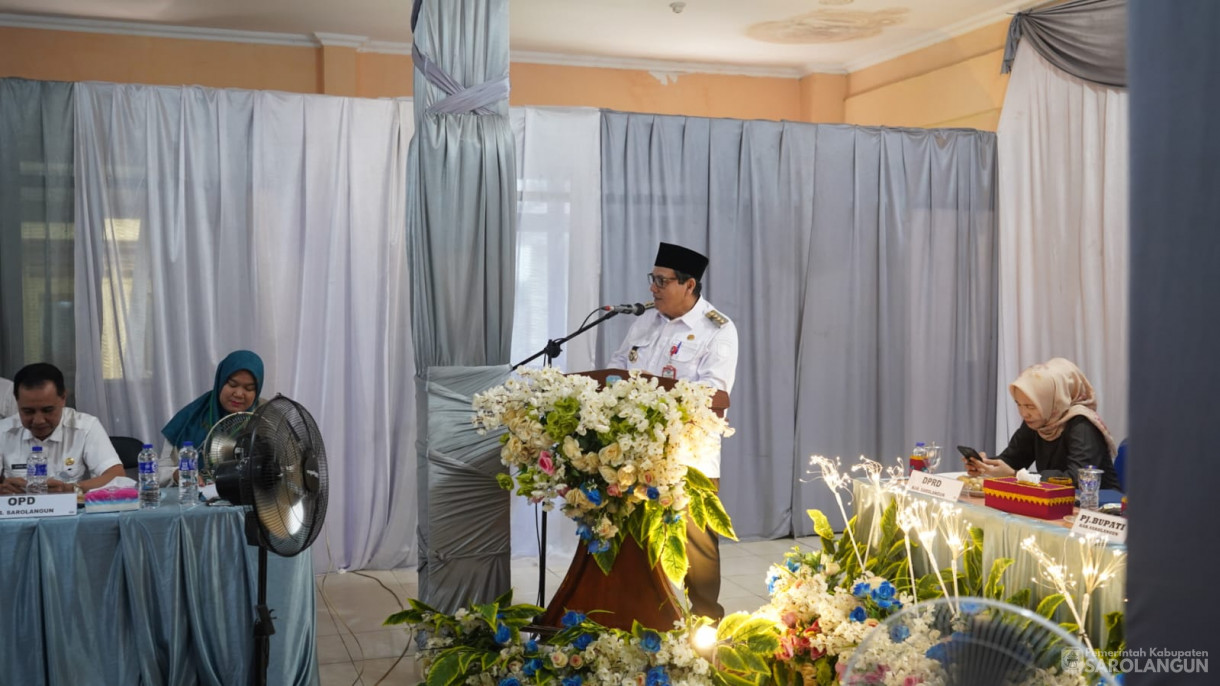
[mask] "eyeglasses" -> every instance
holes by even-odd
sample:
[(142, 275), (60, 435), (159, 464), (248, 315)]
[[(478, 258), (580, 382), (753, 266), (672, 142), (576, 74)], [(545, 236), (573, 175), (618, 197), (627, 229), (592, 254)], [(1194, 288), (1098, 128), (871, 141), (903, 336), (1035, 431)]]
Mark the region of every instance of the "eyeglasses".
[(666, 276), (649, 273), (646, 277), (650, 285), (654, 285), (659, 288), (665, 288), (670, 282), (677, 281), (677, 277), (666, 277)]

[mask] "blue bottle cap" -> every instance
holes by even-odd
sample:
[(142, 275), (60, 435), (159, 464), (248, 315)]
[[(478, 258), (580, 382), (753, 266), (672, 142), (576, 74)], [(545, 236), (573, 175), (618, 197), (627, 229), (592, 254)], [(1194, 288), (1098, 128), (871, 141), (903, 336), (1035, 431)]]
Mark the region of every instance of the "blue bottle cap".
[(143, 449), (150, 450), (148, 449), (153, 449), (153, 445), (145, 443), (144, 445), (143, 443)]
[(38, 453), (42, 452), (42, 446), (33, 446), (32, 448), (32, 452), (36, 452)]
[(192, 447), (194, 445), (192, 441), (185, 441), (181, 444), (183, 448)]

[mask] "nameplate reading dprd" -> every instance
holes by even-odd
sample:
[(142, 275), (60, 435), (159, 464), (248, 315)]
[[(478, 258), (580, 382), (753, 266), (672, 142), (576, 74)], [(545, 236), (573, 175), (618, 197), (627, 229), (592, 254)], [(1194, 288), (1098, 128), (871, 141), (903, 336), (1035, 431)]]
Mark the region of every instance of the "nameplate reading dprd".
[(1127, 532), (1127, 519), (1120, 516), (1104, 514), (1099, 512), (1087, 510), (1080, 510), (1077, 515), (1071, 531), (1079, 535), (1098, 534), (1116, 543), (1125, 544)]
[(921, 471), (913, 471), (907, 481), (907, 491), (950, 501), (957, 501), (965, 483), (955, 478), (945, 477)]
[(42, 494), (38, 495), (20, 494), (0, 496), (0, 518), (6, 519), (46, 517), (73, 515), (77, 514), (77, 497), (74, 492), (64, 494)]

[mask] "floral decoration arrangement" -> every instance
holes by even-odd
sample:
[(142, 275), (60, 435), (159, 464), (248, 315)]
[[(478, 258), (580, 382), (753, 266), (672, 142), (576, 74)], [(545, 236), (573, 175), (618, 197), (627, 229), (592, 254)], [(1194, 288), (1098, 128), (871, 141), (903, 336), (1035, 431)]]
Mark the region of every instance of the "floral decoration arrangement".
[(604, 572), (609, 572), (627, 535), (647, 550), (651, 564), (659, 563), (669, 579), (680, 582), (687, 570), (685, 516), (691, 517), (694, 523), (735, 541), (734, 530), (710, 480), (695, 468), (685, 466), (693, 454), (719, 449), (720, 437), (732, 434), (725, 421), (710, 409), (714, 388), (680, 380), (670, 390), (659, 385), (657, 379), (636, 374), (601, 388), (595, 379), (547, 368), (520, 370), (520, 376), (474, 397), (474, 423), (482, 432), (505, 429), (501, 459), (514, 473), (500, 475), (501, 485), (550, 510), (558, 499), (563, 513), (578, 523), (578, 533)]
[[(808, 510), (823, 549), (815, 551), (794, 550), (764, 578), (771, 601), (754, 612), (728, 615), (715, 628), (707, 618), (686, 616), (664, 633), (636, 625), (628, 632), (602, 626), (583, 614), (568, 612), (558, 633), (527, 638), (523, 631), (543, 609), (532, 605), (512, 605), (510, 595), (448, 615), (411, 599), (411, 608), (389, 618), (386, 624), (404, 624), (428, 637), (420, 653), (428, 686), (476, 685), (481, 686), (632, 686), (705, 685), (725, 686), (873, 684), (904, 686), (945, 683), (955, 657), (972, 640), (967, 633), (971, 624), (1010, 621), (993, 612), (998, 600), (1019, 608), (1029, 607), (1051, 622), (1065, 609), (1070, 620), (1059, 625), (1092, 647), (1082, 627), (1090, 594), (1112, 579), (1118, 556), (1094, 539), (1073, 540), (1088, 578), (1073, 580), (1060, 560), (1026, 542), (1026, 549), (1040, 565), (1041, 580), (1052, 592), (1035, 605), (1030, 586), (1009, 593), (1003, 579), (1013, 559), (999, 558), (983, 573), (983, 533), (965, 524), (954, 506), (894, 493), (895, 497), (878, 510), (866, 536), (858, 537), (856, 517), (837, 535), (821, 511)], [(1067, 686), (1099, 683), (1097, 673), (1063, 671), (1060, 654), (1068, 645), (1053, 638), (1036, 653), (1016, 655), (1019, 667), (994, 683)], [(1125, 648), (1122, 612), (1105, 616), (1105, 651), (1116, 655)], [(836, 462), (815, 460), (825, 481), (836, 491), (846, 484)], [(919, 602), (941, 598), (937, 612), (919, 613)], [(916, 575), (915, 560), (921, 558), (938, 571)], [(864, 463), (868, 477), (881, 486), (877, 464)], [(942, 539), (950, 557), (934, 555), (932, 542)], [(854, 657), (857, 667), (849, 676), (846, 670)], [(1103, 565), (1103, 555), (1117, 558)]]

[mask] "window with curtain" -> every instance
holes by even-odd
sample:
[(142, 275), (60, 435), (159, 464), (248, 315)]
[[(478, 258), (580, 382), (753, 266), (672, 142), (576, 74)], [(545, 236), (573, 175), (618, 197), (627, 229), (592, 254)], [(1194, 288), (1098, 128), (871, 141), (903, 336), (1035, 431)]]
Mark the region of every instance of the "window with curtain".
[(9, 376), (26, 363), (49, 361), (62, 368), (71, 386), (75, 374), (74, 327), (74, 201), (73, 84), (8, 78), (0, 80), (0, 195), (0, 375)]

